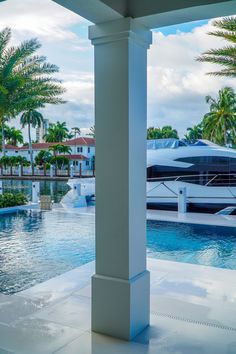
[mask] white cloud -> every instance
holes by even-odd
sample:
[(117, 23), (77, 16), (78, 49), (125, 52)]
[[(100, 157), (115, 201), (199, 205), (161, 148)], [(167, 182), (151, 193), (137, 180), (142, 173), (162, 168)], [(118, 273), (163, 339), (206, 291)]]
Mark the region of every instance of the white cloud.
[[(59, 65), (60, 69), (59, 78), (63, 79), (67, 91), (64, 97), (69, 103), (59, 106), (48, 106), (42, 113), (53, 121), (58, 120), (62, 121), (66, 120), (69, 126), (91, 127), (94, 121), (94, 92), (93, 55), (93, 49), (87, 37), (87, 29), (89, 22), (49, 0), (8, 0), (0, 4), (0, 29), (9, 25), (13, 31), (13, 43), (18, 43), (23, 40), (37, 36), (42, 44), (41, 53), (47, 55), (49, 61)], [(187, 127), (199, 122), (208, 109), (204, 97), (209, 94), (215, 96), (218, 90), (224, 86), (229, 85), (236, 88), (234, 80), (229, 80), (207, 76), (206, 72), (213, 68), (208, 64), (195, 62), (196, 57), (207, 49), (222, 46), (223, 42), (206, 34), (210, 30), (211, 23), (200, 27), (195, 27), (192, 32), (184, 33), (180, 32), (166, 36), (159, 32), (153, 32), (153, 43), (148, 55), (148, 125), (162, 126), (169, 123), (179, 130), (182, 137)]]
[(195, 58), (210, 48), (222, 47), (224, 41), (206, 34), (212, 28), (211, 21), (206, 25), (195, 28), (192, 32), (184, 33), (179, 32), (173, 35), (165, 36), (160, 32), (153, 32), (153, 45), (150, 50), (148, 58), (148, 125), (163, 126), (161, 125), (170, 124), (177, 128), (182, 137), (187, 127), (200, 122), (203, 116), (207, 111), (208, 107), (205, 102), (205, 95), (210, 95), (216, 96), (219, 89), (227, 85), (236, 88), (235, 81), (223, 78), (218, 78), (206, 75), (206, 73), (219, 68), (210, 64), (196, 62)]

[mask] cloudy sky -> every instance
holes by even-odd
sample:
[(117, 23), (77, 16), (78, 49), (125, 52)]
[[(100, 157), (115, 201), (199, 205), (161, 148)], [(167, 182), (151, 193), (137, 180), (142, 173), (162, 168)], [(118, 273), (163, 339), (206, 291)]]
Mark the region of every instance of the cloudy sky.
[[(8, 0), (0, 4), (0, 29), (10, 25), (13, 33), (12, 43), (16, 44), (23, 40), (37, 37), (42, 44), (41, 53), (47, 56), (48, 60), (61, 68), (59, 76), (67, 90), (65, 97), (68, 102), (64, 105), (58, 106), (49, 106), (43, 110), (44, 116), (52, 121), (66, 121), (69, 127), (77, 126), (83, 128), (88, 128), (94, 124), (94, 118), (93, 91), (94, 87), (93, 56), (93, 48), (86, 36), (89, 22), (49, 0)], [(229, 84), (236, 89), (234, 80), (229, 80), (207, 76), (206, 72), (212, 69), (211, 65), (199, 63), (194, 60), (199, 54), (210, 48), (220, 47), (225, 43), (206, 34), (211, 28), (211, 21), (201, 21), (194, 23), (157, 29), (153, 33), (153, 44), (148, 54), (148, 126), (161, 126), (170, 124), (176, 128), (182, 137), (188, 126), (198, 123), (207, 111), (208, 107), (203, 98), (208, 95), (216, 96), (219, 89)]]

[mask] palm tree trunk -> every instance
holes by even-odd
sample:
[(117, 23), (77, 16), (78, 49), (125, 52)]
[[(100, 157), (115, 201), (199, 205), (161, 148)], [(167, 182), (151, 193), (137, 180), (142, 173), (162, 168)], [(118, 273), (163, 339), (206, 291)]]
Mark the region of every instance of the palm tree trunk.
[(28, 124), (28, 131), (29, 143), (30, 157), (31, 165), (32, 175), (34, 175), (34, 168), (33, 155), (32, 144), (31, 137), (30, 124)]
[(4, 157), (5, 155), (5, 136), (4, 132), (5, 134), (4, 129), (4, 121), (5, 120), (1, 119), (0, 120), (2, 123), (1, 129), (2, 135), (2, 153)]

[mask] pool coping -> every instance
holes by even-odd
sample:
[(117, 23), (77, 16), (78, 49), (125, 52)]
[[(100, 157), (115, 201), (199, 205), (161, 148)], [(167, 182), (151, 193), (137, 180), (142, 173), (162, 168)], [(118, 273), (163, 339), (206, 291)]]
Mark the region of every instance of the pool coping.
[(189, 213), (191, 212), (183, 213), (179, 213), (175, 211), (153, 210), (147, 210), (146, 216), (147, 220), (162, 221), (181, 223), (191, 224), (208, 225), (215, 226), (232, 227), (236, 227), (236, 215), (221, 215), (202, 213)]
[(15, 213), (15, 212), (25, 210), (38, 209), (39, 205), (39, 203), (28, 203), (28, 204), (17, 206), (10, 207), (4, 208), (0, 208), (0, 215), (4, 214)]

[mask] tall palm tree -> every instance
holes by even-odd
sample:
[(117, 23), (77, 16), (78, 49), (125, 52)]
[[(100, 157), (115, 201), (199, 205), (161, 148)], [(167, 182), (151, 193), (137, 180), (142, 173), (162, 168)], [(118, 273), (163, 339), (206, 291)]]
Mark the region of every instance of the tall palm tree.
[(217, 99), (215, 99), (210, 96), (206, 96), (206, 102), (210, 104), (210, 109), (209, 113), (205, 114), (203, 121), (203, 136), (208, 139), (212, 141), (226, 146), (228, 138), (230, 131), (235, 139), (236, 135), (236, 95), (233, 89), (229, 87), (226, 87), (219, 91), (219, 95)]
[(49, 126), (47, 133), (44, 138), (46, 142), (62, 142), (68, 138), (69, 136), (69, 131), (66, 125), (66, 122), (62, 122), (57, 121), (56, 123), (51, 123)]
[(18, 142), (20, 144), (23, 144), (24, 140), (23, 139), (22, 131), (18, 129), (14, 128), (16, 127), (13, 127), (9, 128), (6, 134), (7, 144), (17, 146)]
[(223, 76), (230, 77), (236, 77), (236, 17), (230, 17), (219, 20), (214, 20), (213, 25), (217, 30), (208, 33), (209, 35), (221, 38), (230, 43), (222, 48), (215, 49), (211, 49), (207, 51), (197, 58), (197, 61), (203, 62), (207, 62), (220, 65), (222, 68), (222, 70), (208, 73), (208, 74), (213, 75)]
[(24, 111), (35, 110), (39, 108), (43, 108), (46, 104), (55, 104), (64, 103), (60, 96), (64, 91), (59, 81), (51, 75), (59, 71), (58, 67), (47, 62), (45, 57), (34, 54), (41, 46), (37, 39), (32, 39), (24, 42), (17, 46), (9, 47), (11, 36), (11, 28), (5, 28), (0, 33), (0, 122), (2, 134), (2, 151), (5, 156), (4, 124), (10, 119), (15, 117)]
[(31, 125), (33, 128), (40, 127), (42, 123), (43, 125), (43, 117), (41, 113), (35, 110), (30, 109), (30, 110), (27, 111), (23, 113), (20, 119), (23, 128), (26, 126), (28, 126), (28, 131), (29, 145), (30, 157), (32, 173), (34, 173), (34, 166), (33, 151), (32, 147), (31, 130)]

